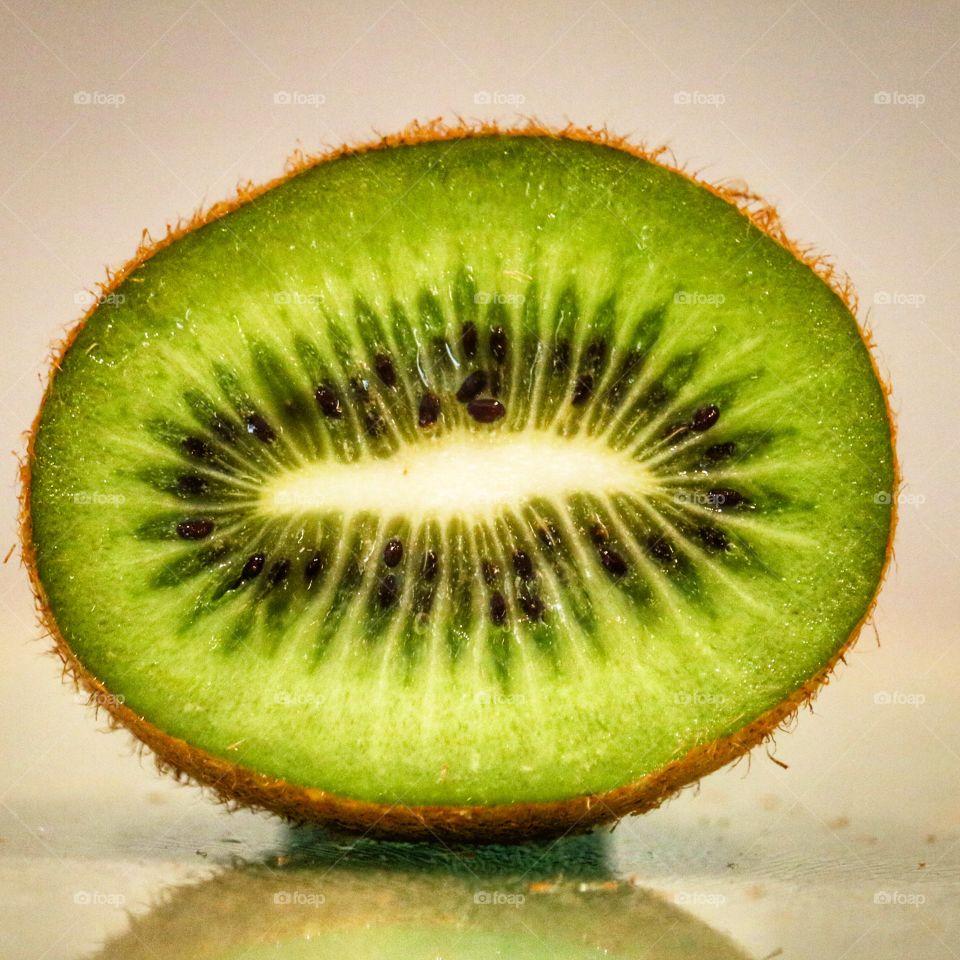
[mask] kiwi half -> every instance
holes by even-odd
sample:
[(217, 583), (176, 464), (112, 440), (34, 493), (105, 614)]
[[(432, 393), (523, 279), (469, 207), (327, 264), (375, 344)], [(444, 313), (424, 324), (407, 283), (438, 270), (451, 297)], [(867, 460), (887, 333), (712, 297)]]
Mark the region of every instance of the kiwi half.
[(869, 613), (890, 549), (897, 478), (886, 395), (853, 314), (851, 295), (822, 264), (787, 242), (773, 214), (750, 196), (713, 189), (626, 142), (592, 131), (429, 127), (295, 164), (289, 175), (198, 217), (145, 248), (116, 276), (58, 354), (25, 464), (23, 545), (46, 623), (70, 672), (166, 765), (241, 803), (386, 836), (512, 838), (572, 831), (646, 808), (765, 739), (821, 686)]
[(605, 871), (586, 871), (575, 862), (547, 869), (556, 858), (546, 851), (527, 850), (527, 856), (511, 859), (504, 848), (482, 847), (493, 856), (423, 858), (412, 843), (395, 851), (326, 844), (317, 860), (285, 855), (272, 862), (231, 868), (204, 882), (165, 892), (150, 912), (131, 919), (128, 931), (106, 943), (93, 960), (326, 960), (373, 960), (601, 960), (748, 960), (747, 954), (728, 938), (660, 895), (616, 878)]

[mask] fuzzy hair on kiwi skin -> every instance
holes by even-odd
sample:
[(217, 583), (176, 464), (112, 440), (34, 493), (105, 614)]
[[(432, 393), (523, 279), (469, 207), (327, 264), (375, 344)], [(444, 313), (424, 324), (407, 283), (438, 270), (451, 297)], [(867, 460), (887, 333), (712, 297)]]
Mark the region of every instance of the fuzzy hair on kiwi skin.
[(107, 296), (157, 252), (196, 229), (220, 218), (310, 167), (342, 157), (403, 145), (499, 135), (542, 137), (585, 141), (618, 149), (676, 172), (731, 204), (753, 224), (821, 278), (844, 303), (854, 319), (884, 396), (891, 435), (894, 483), (891, 493), (891, 520), (882, 574), (865, 614), (829, 662), (787, 698), (728, 737), (698, 746), (654, 773), (610, 791), (561, 801), (462, 806), (412, 806), (362, 801), (277, 779), (235, 765), (168, 735), (122, 703), (80, 664), (55, 622), (38, 574), (32, 532), (30, 493), (34, 443), (44, 407), (62, 358), (96, 308), (97, 300), (52, 352), (43, 401), (28, 435), (26, 453), (20, 465), (20, 554), (31, 580), (39, 622), (62, 663), (64, 676), (89, 695), (91, 702), (106, 709), (111, 728), (125, 728), (154, 753), (159, 770), (208, 788), (226, 804), (269, 810), (296, 823), (321, 823), (333, 828), (388, 839), (494, 842), (520, 841), (586, 831), (620, 818), (654, 809), (676, 792), (774, 738), (816, 695), (856, 641), (864, 625), (870, 621), (893, 554), (898, 495), (902, 481), (896, 450), (896, 427), (889, 386), (879, 372), (872, 337), (856, 318), (857, 300), (850, 279), (839, 273), (828, 259), (788, 239), (776, 209), (741, 185), (710, 184), (674, 163), (664, 162), (668, 147), (649, 149), (602, 129), (572, 126), (553, 128), (532, 119), (519, 126), (500, 127), (492, 122), (447, 124), (437, 118), (426, 123), (415, 122), (398, 133), (312, 155), (297, 151), (287, 162), (284, 174), (262, 185), (241, 183), (234, 197), (167, 226), (165, 237), (155, 241), (145, 229), (135, 256), (98, 286), (100, 296)]

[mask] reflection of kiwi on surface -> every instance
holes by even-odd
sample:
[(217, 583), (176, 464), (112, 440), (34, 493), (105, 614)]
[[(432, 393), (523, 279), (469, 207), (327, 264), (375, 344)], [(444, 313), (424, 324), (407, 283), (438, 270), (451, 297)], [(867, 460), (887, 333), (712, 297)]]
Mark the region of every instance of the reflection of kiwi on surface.
[(385, 853), (382, 845), (362, 844), (348, 847), (330, 845), (309, 867), (300, 860), (283, 867), (256, 866), (231, 870), (198, 885), (175, 890), (97, 954), (97, 960), (166, 960), (258, 960), (262, 958), (354, 960), (462, 960), (502, 958), (513, 960), (579, 960), (598, 958), (633, 960), (747, 960), (744, 953), (710, 927), (656, 895), (576, 864), (584, 845), (572, 846), (561, 864), (547, 851), (543, 857), (517, 856), (497, 850), (468, 860), (447, 853), (435, 858), (411, 845)]
[(288, 814), (391, 835), (502, 837), (559, 832), (646, 808), (764, 739), (821, 685), (866, 616), (887, 558), (896, 477), (884, 393), (843, 292), (786, 242), (769, 210), (751, 210), (618, 142), (574, 130), (551, 136), (534, 128), (509, 135), (428, 129), (325, 159), (232, 209), (218, 208), (165, 243), (141, 252), (75, 333), (59, 360), (30, 444), (24, 540), (47, 621), (70, 668), (165, 764), (213, 786), (221, 795)]

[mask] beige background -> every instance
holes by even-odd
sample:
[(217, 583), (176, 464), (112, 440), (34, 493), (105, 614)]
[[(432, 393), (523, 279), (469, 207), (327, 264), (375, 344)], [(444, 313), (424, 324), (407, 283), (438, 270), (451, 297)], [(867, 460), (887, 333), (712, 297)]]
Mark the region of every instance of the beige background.
[[(17, 452), (37, 406), (48, 345), (83, 311), (87, 289), (131, 255), (145, 226), (157, 234), (168, 220), (226, 196), (240, 179), (271, 178), (296, 146), (311, 150), (397, 129), (415, 117), (513, 118), (520, 112), (554, 123), (602, 124), (650, 143), (669, 143), (680, 161), (715, 181), (742, 178), (778, 206), (792, 235), (831, 253), (852, 276), (894, 390), (906, 484), (896, 560), (875, 616), (881, 646), (869, 629), (829, 689), (776, 748), (783, 770), (758, 751), (748, 764), (717, 774), (654, 814), (620, 825), (609, 848), (612, 870), (681, 903), (759, 958), (938, 958), (960, 957), (960, 671), (957, 633), (960, 513), (957, 507), (960, 229), (960, 3), (770, 2), (763, 4), (590, 2), (524, 3), (364, 0), (348, 3), (42, 3), (0, 0), (0, 276), (4, 349), (0, 350), (0, 420), (6, 449)], [(156, 774), (119, 733), (109, 735), (59, 682), (58, 664), (42, 654), (26, 580), (15, 555), (0, 571), (0, 955), (15, 960), (86, 956), (170, 884), (199, 878), (237, 855), (253, 858), (290, 840), (270, 818), (226, 812)], [(0, 553), (15, 543), (15, 460), (7, 460)]]

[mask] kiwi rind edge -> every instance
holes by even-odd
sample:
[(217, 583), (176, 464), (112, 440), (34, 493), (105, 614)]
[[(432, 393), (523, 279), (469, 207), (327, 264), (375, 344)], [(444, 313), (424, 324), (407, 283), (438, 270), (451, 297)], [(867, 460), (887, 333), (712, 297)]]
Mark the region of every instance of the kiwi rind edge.
[(830, 660), (785, 699), (731, 735), (694, 748), (680, 758), (630, 784), (608, 791), (559, 801), (486, 805), (410, 806), (362, 801), (273, 778), (236, 765), (168, 735), (126, 706), (80, 663), (56, 624), (38, 574), (31, 521), (31, 474), (37, 430), (62, 359), (97, 306), (98, 298), (51, 351), (44, 397), (27, 437), (26, 451), (20, 462), (19, 529), (21, 560), (29, 572), (39, 624), (63, 666), (63, 675), (107, 713), (110, 729), (124, 728), (153, 752), (159, 771), (206, 786), (218, 800), (231, 805), (266, 809), (295, 822), (323, 823), (331, 828), (383, 838), (481, 842), (510, 842), (579, 832), (656, 808), (676, 792), (774, 738), (824, 686), (871, 619), (893, 554), (898, 497), (903, 480), (896, 451), (896, 426), (889, 385), (879, 371), (874, 342), (868, 329), (857, 318), (857, 297), (850, 280), (826, 257), (788, 239), (776, 209), (741, 184), (712, 184), (664, 158), (668, 147), (648, 148), (601, 128), (568, 126), (555, 128), (531, 119), (520, 125), (501, 127), (491, 121), (446, 123), (438, 118), (425, 123), (415, 122), (397, 133), (315, 154), (293, 153), (282, 175), (263, 184), (240, 183), (234, 196), (167, 226), (165, 236), (155, 240), (145, 229), (135, 256), (98, 285), (98, 296), (108, 296), (152, 256), (194, 230), (221, 218), (310, 167), (338, 158), (396, 146), (497, 135), (550, 137), (590, 142), (621, 150), (680, 174), (735, 207), (750, 222), (808, 267), (841, 299), (853, 317), (883, 392), (890, 431), (894, 480), (888, 538), (883, 566), (873, 597), (860, 621)]

